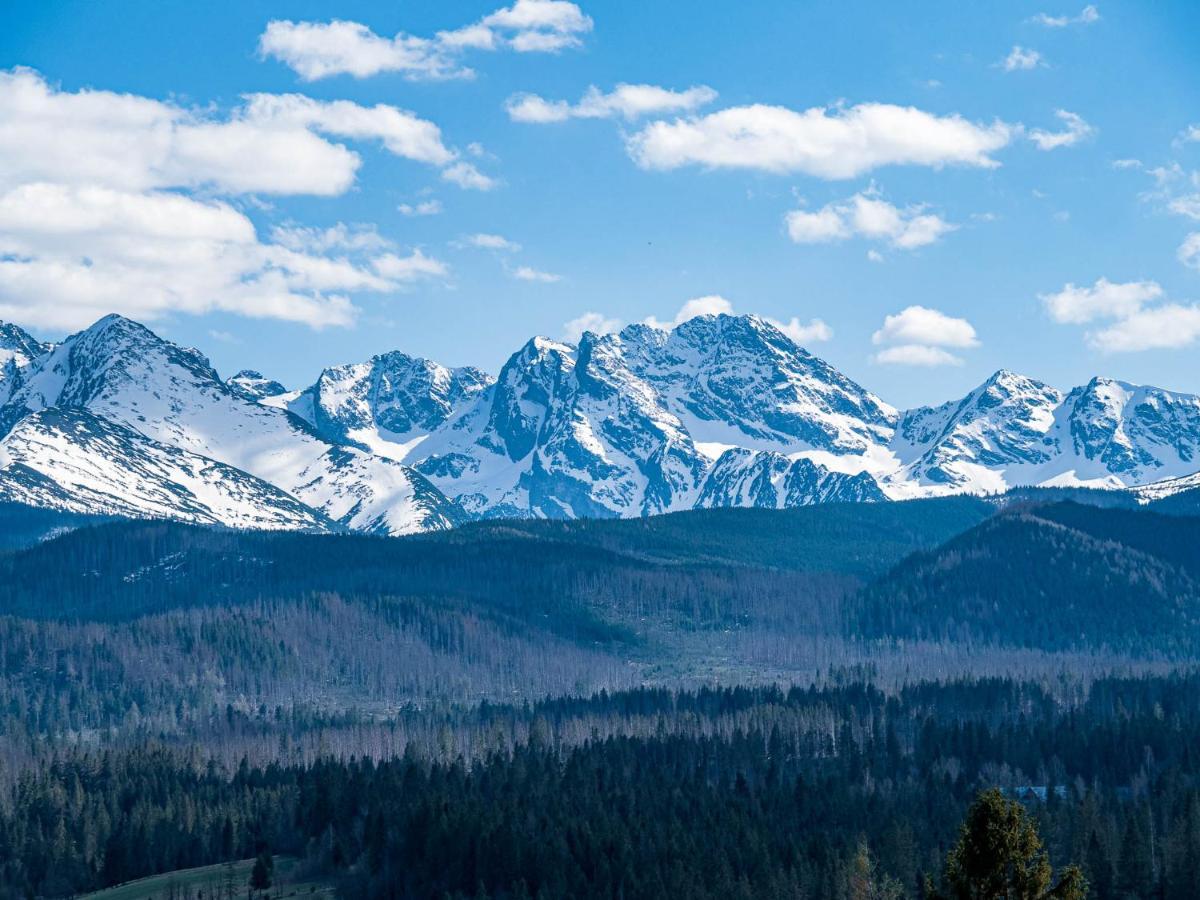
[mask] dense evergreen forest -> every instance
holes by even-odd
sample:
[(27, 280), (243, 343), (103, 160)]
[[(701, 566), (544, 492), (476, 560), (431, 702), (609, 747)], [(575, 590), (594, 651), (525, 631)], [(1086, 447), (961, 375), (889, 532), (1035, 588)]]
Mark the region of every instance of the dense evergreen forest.
[[(149, 737), (181, 743), (198, 740), (227, 760), (259, 749), (290, 722), (327, 723), (332, 741), (353, 743), (364, 730), (412, 708), (508, 701), (654, 685), (789, 683), (829, 685), (849, 676), (892, 687), (920, 679), (1009, 674), (1043, 678), (1065, 670), (1084, 680), (1118, 669), (1161, 672), (1194, 659), (1200, 616), (1200, 519), (1023, 497), (996, 504), (966, 497), (893, 504), (836, 505), (787, 511), (717, 510), (631, 521), (481, 523), (444, 534), (399, 540), (346, 535), (247, 533), (155, 522), (116, 522), (79, 528), (0, 556), (0, 752), (14, 764), (32, 761), (47, 749), (84, 745), (128, 746)], [(301, 750), (309, 760), (321, 749), (307, 728)]]
[(480, 523), (417, 538), (250, 533), (155, 522), (101, 521), (7, 507), (0, 514), (12, 527), (0, 558), (0, 897), (64, 896), (178, 868), (283, 853), (353, 897), (705, 897), (896, 898), (936, 890), (960, 824), (979, 791), (994, 786), (1026, 805), (1057, 868), (1078, 862), (1095, 898), (1200, 897), (1200, 677), (1192, 673), (1200, 642), (1200, 520), (1185, 506), (1141, 508), (1086, 502), (1088, 494), (1032, 491), (1001, 498), (817, 507), (787, 511), (715, 510), (629, 521)]
[[(1099, 680), (1069, 703), (1042, 687), (1006, 679), (920, 685), (890, 695), (861, 685), (823, 689), (641, 690), (519, 707), (486, 707), (442, 724), (470, 726), (483, 745), (469, 758), (447, 740), (384, 759), (327, 756), (312, 763), (220, 766), (201, 755), (148, 745), (125, 751), (71, 752), (18, 779), (0, 811), (0, 880), (9, 896), (62, 896), (156, 872), (273, 852), (301, 857), (310, 870), (336, 878), (347, 897), (800, 897), (919, 896), (923, 875), (937, 876), (970, 803), (981, 789), (995, 786), (1027, 807), (1056, 866), (1079, 863), (1096, 898), (1195, 898), (1200, 881), (1200, 679), (1180, 676)], [(865, 870), (882, 893), (852, 893)]]

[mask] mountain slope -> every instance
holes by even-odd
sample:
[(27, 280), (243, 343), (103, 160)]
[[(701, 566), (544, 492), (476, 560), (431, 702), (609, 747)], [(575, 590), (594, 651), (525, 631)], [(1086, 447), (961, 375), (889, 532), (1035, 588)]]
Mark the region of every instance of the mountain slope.
[(24, 370), (34, 361), (49, 351), (50, 346), (38, 341), (22, 329), (13, 324), (0, 321), (0, 403), (2, 403), (19, 387)]
[[(35, 417), (17, 439), (11, 436), (18, 423), (43, 410), (84, 410), (103, 423), (136, 432), (154, 445), (216, 462), (272, 486), (292, 499), (279, 501), (285, 519), (296, 500), (312, 508), (309, 518), (331, 520), (350, 528), (398, 534), (447, 526), (457, 519), (456, 510), (421, 478), (393, 461), (349, 448), (336, 448), (319, 439), (288, 413), (257, 404), (220, 380), (202, 355), (164, 341), (142, 326), (114, 315), (71, 337), (27, 368), (23, 383), (0, 410), (0, 446), (21, 441), (20, 462), (58, 480), (55, 442), (48, 437), (32, 441), (30, 431), (45, 423)], [(175, 517), (199, 521), (211, 521), (190, 506)], [(162, 515), (163, 505), (149, 502), (142, 515)], [(154, 495), (163, 485), (150, 483), (138, 496)], [(76, 445), (81, 439), (82, 419), (71, 426)], [(210, 513), (225, 524), (228, 511), (211, 507)], [(47, 453), (36, 465), (31, 456), (36, 445)], [(124, 484), (102, 493), (128, 492), (129, 484)], [(162, 476), (146, 473), (150, 482)]]
[(325, 368), (313, 386), (270, 405), (282, 405), (310, 423), (322, 437), (332, 443), (355, 445), (402, 462), (423, 438), (468, 404), (492, 383), (493, 379), (483, 371), (470, 367), (451, 369), (426, 359), (417, 358), (396, 351), (376, 356), (364, 363)]
[[(44, 410), (86, 410), (105, 424), (142, 435), (141, 477), (159, 482), (131, 488), (134, 469), (114, 461), (120, 484), (85, 497), (78, 461), (66, 462), (58, 480), (53, 459), (64, 428), (35, 438), (30, 429), (51, 420), (32, 419), (10, 453), (9, 492), (31, 501), (108, 511), (119, 494), (129, 495), (121, 514), (165, 515), (174, 484), (164, 480), (174, 451), (218, 463), (277, 489), (334, 526), (393, 535), (447, 527), (466, 518), (624, 518), (723, 506), (790, 508), (829, 502), (873, 502), (957, 493), (998, 494), (1017, 488), (1134, 490), (1127, 499), (1148, 502), (1188, 488), (1200, 470), (1200, 398), (1098, 378), (1067, 393), (1003, 369), (961, 400), (900, 413), (756, 316), (705, 315), (666, 329), (634, 324), (615, 334), (584, 333), (577, 346), (535, 337), (509, 358), (496, 379), (474, 368), (450, 368), (396, 351), (323, 371), (311, 387), (291, 392), (255, 371), (243, 371), (223, 383), (200, 352), (175, 346), (135, 323), (112, 315), (54, 347), (11, 327), (0, 333), (0, 344), (9, 348), (8, 373), (0, 384), (0, 445), (19, 423)], [(199, 492), (178, 513), (185, 520), (243, 522), (223, 498), (224, 512), (201, 513)], [(263, 514), (269, 522), (296, 519), (289, 500)], [(94, 447), (113, 447), (122, 442), (97, 434)], [(88, 443), (75, 423), (73, 454)], [(231, 495), (260, 491), (238, 486)]]
[[(584, 334), (577, 348), (542, 338), (533, 339), (509, 359), (496, 382), (471, 407), (421, 444), (412, 458), (419, 469), (476, 515), (532, 515), (552, 517), (644, 515), (732, 501), (749, 496), (713, 465), (730, 448), (776, 455), (754, 460), (750, 466), (780, 467), (781, 455), (819, 455), (802, 488), (782, 491), (777, 506), (813, 502), (823, 493), (838, 499), (860, 499), (854, 490), (822, 490), (830, 458), (838, 458), (850, 475), (863, 471), (890, 431), (895, 412), (759, 318), (721, 315), (695, 318), (668, 332), (642, 325), (630, 326), (617, 335)], [(731, 458), (724, 469), (737, 468)]]
[(69, 512), (174, 519), (203, 524), (221, 524), (242, 528), (323, 530), (333, 525), (330, 519), (275, 486), (223, 463), (154, 441), (132, 429), (101, 418), (84, 409), (48, 408), (23, 418), (0, 445), (0, 499)]
[(1065, 395), (1045, 384), (1002, 370), (961, 401), (905, 412), (890, 446), (905, 466), (888, 477), (888, 485), (912, 489), (998, 492), (1017, 485), (1086, 486), (1119, 489), (1196, 472), (1200, 467), (1200, 397), (1097, 378)]
[(1193, 653), (1200, 642), (1200, 520), (1174, 518), (1141, 511), (1111, 510), (1065, 503), (1001, 513), (932, 551), (916, 553), (865, 589), (852, 616), (857, 632), (866, 636), (1021, 645), (1053, 650), (1100, 646), (1120, 650)]

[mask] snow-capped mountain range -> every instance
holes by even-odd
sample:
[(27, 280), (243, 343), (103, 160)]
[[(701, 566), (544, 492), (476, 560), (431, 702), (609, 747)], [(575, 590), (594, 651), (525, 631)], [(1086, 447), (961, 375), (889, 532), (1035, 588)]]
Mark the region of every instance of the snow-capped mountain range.
[(0, 323), (0, 499), (75, 510), (262, 528), (341, 529), (397, 534), (443, 528), (473, 517), (632, 517), (685, 509), (733, 506), (780, 508), (834, 501), (879, 501), (959, 492), (988, 493), (1025, 485), (1088, 486), (1127, 490), (1146, 500), (1200, 486), (1200, 397), (1098, 378), (1069, 392), (1002, 370), (960, 401), (899, 412), (756, 316), (695, 317), (668, 331), (639, 324), (610, 335), (585, 334), (576, 346), (536, 337), (512, 355), (496, 378), (471, 367), (453, 369), (396, 351), (327, 370), (308, 388), (291, 391), (257, 372), (243, 371), (224, 382), (199, 351), (173, 345), (137, 323), (112, 315), (57, 345), (43, 344), (16, 326)]

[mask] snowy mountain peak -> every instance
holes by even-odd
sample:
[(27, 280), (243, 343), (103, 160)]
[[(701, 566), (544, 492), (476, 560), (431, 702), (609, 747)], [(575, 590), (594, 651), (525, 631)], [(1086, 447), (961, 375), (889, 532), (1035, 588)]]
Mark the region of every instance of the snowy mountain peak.
[(1061, 392), (1039, 381), (1007, 370), (1000, 370), (964, 398), (938, 407), (924, 407), (906, 412), (900, 420), (892, 446), (901, 458), (908, 460), (907, 475), (923, 483), (960, 488), (970, 487), (978, 481), (980, 470), (1017, 465), (1035, 465), (1047, 462), (1056, 450), (1055, 439), (1050, 433), (1055, 423), (1055, 413), (1062, 401)]
[(1117, 475), (1126, 483), (1139, 483), (1187, 474), (1200, 469), (1200, 397), (1172, 392), (1150, 386), (1138, 386), (1107, 378), (1093, 378), (1088, 384), (1071, 392), (1066, 401), (1069, 438), (1075, 453)]
[(226, 381), (227, 385), (244, 396), (254, 400), (261, 400), (287, 393), (287, 388), (277, 381), (266, 378), (259, 371), (246, 369), (240, 371)]
[(473, 367), (449, 368), (427, 359), (392, 351), (375, 356), (363, 363), (344, 365), (325, 369), (314, 384), (287, 402), (288, 409), (310, 422), (323, 437), (333, 443), (359, 446), (381, 455), (401, 460), (426, 436), (460, 411), (493, 382), (491, 375)]
[(508, 358), (496, 379), (473, 367), (453, 368), (397, 351), (326, 369), (310, 387), (294, 392), (250, 369), (222, 382), (201, 352), (173, 345), (132, 320), (110, 315), (52, 348), (9, 326), (0, 328), (0, 344), (23, 355), (0, 382), (0, 496), (51, 505), (261, 527), (346, 528), (394, 534), (449, 526), (464, 516), (627, 517), (708, 506), (786, 507), (829, 501), (868, 501), (959, 492), (993, 492), (1020, 485), (1085, 485), (1170, 492), (1191, 484), (1200, 470), (1200, 398), (1099, 377), (1067, 393), (1003, 368), (959, 400), (900, 413), (758, 316), (705, 315), (668, 329), (634, 324), (615, 334), (584, 333), (577, 346), (533, 337)]
[(0, 365), (10, 360), (15, 360), (18, 366), (23, 366), (47, 352), (50, 346), (37, 340), (27, 332), (15, 324), (0, 321)]
[(51, 349), (49, 345), (36, 340), (30, 334), (14, 324), (0, 321), (0, 403), (4, 402), (19, 386), (23, 380), (23, 373), (33, 361), (46, 354)]
[(792, 452), (809, 449), (838, 453), (859, 452), (889, 439), (897, 415), (894, 409), (819, 358), (806, 351), (770, 323), (758, 317), (721, 315), (698, 316), (677, 326), (661, 344), (656, 337), (643, 344), (634, 370), (660, 385), (671, 409), (683, 418), (695, 440)]
[[(14, 474), (3, 461), (15, 457), (2, 448), (18, 440), (14, 427), (27, 421), (43, 429), (59, 420), (36, 418), (41, 410), (80, 411), (93, 416), (39, 437), (20, 429), (21, 446), (39, 449), (21, 454), (21, 465), (61, 484), (71, 483), (72, 461), (87, 456), (87, 448), (129, 445), (145, 460), (129, 472), (129, 459), (115, 459), (89, 475), (88, 490), (95, 496), (114, 493), (144, 498), (146, 514), (161, 515), (161, 507), (148, 499), (162, 494), (160, 480), (185, 469), (198, 479), (200, 460), (240, 473), (250, 483), (270, 485), (290, 505), (307, 507), (306, 517), (287, 511), (283, 521), (302, 522), (322, 521), (359, 529), (379, 529), (394, 533), (445, 526), (459, 514), (416, 473), (388, 459), (357, 450), (342, 450), (319, 438), (287, 412), (260, 405), (238, 388), (222, 382), (203, 354), (171, 344), (143, 326), (119, 316), (109, 316), (69, 338), (29, 366), (23, 383), (0, 409), (0, 436), (8, 435), (0, 447), (0, 483)], [(181, 506), (177, 517), (206, 522), (198, 507), (205, 507), (216, 521), (235, 524), (269, 511), (235, 510), (227, 498), (207, 487)], [(238, 491), (245, 504), (271, 503), (279, 512), (284, 504), (260, 489)], [(136, 434), (138, 439), (121, 441), (98, 433), (108, 427)], [(85, 494), (82, 484), (74, 491), (77, 497)]]

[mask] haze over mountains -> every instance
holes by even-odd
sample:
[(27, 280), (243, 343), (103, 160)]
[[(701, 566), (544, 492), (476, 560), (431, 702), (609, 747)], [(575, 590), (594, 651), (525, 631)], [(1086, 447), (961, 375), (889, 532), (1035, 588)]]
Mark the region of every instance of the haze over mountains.
[(222, 380), (200, 352), (171, 344), (137, 323), (111, 315), (57, 345), (46, 345), (13, 325), (0, 324), (0, 499), (85, 513), (165, 518), (252, 528), (359, 531), (392, 535), (441, 529), (472, 518), (634, 517), (695, 508), (733, 507), (788, 508), (832, 501), (879, 501), (955, 493), (990, 493), (1026, 485), (1103, 487), (1156, 499), (1199, 486), (1200, 397), (1100, 378), (1066, 392), (1004, 370), (959, 401), (901, 412), (799, 346), (774, 326), (755, 316), (694, 317), (669, 331), (637, 324), (609, 336), (586, 333), (576, 346), (536, 337), (514, 353), (496, 378), (471, 367), (452, 369), (398, 352), (328, 369), (308, 388), (290, 391), (256, 371)]

